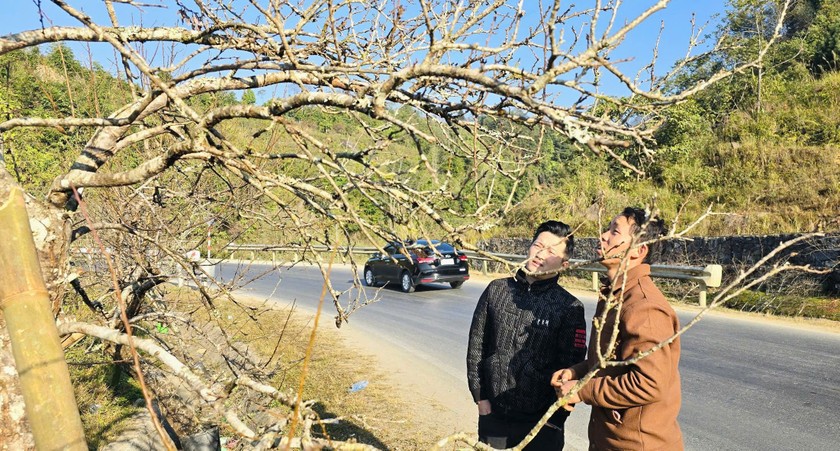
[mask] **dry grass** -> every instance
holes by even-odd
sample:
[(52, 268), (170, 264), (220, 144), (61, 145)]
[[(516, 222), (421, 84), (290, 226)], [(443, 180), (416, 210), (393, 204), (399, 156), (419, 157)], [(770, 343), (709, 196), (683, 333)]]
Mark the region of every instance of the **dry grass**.
[[(342, 441), (354, 441), (375, 446), (380, 449), (411, 450), (428, 449), (437, 438), (433, 431), (425, 431), (413, 424), (409, 407), (395, 395), (395, 388), (386, 384), (386, 378), (375, 368), (372, 357), (360, 354), (344, 345), (332, 322), (331, 312), (325, 312), (317, 331), (303, 392), (303, 400), (317, 400), (314, 409), (324, 419), (339, 417), (340, 421), (315, 427), (316, 435)], [(297, 391), (313, 326), (312, 315), (266, 305), (255, 299), (238, 299), (238, 304), (220, 301), (212, 314), (205, 310), (193, 291), (172, 289), (165, 297), (170, 310), (189, 312), (191, 322), (208, 321), (212, 315), (232, 340), (246, 344), (250, 353), (268, 362), (264, 370), (272, 376), (268, 382), (283, 391)], [(114, 440), (124, 428), (124, 420), (139, 410), (133, 403), (142, 397), (136, 382), (115, 364), (108, 362), (98, 343), (88, 338), (66, 351), (88, 441), (91, 448), (96, 449)], [(357, 381), (368, 381), (367, 387), (352, 394), (348, 389)], [(142, 328), (153, 331), (158, 323), (141, 325), (136, 333), (143, 335)], [(169, 329), (168, 333), (178, 333), (178, 324), (161, 324)]]
[[(303, 391), (303, 398), (319, 400), (315, 408), (323, 418), (342, 417), (341, 423), (324, 425), (321, 434), (337, 440), (354, 440), (383, 449), (408, 450), (427, 449), (435, 438), (414, 429), (408, 407), (394, 395), (396, 389), (385, 382), (385, 376), (375, 368), (372, 357), (360, 354), (344, 345), (338, 331), (334, 327), (330, 310), (321, 317)], [(310, 314), (290, 312), (288, 308), (277, 308), (266, 305), (259, 299), (239, 298), (242, 308), (230, 305), (219, 309), (227, 314), (228, 330), (236, 330), (235, 339), (249, 344), (254, 352), (263, 356), (274, 356), (271, 363), (279, 368), (271, 383), (282, 390), (297, 389), (303, 368), (306, 351), (314, 324)], [(359, 381), (368, 381), (367, 387), (354, 393), (349, 392), (350, 386)], [(255, 311), (259, 312), (254, 322), (249, 318)]]

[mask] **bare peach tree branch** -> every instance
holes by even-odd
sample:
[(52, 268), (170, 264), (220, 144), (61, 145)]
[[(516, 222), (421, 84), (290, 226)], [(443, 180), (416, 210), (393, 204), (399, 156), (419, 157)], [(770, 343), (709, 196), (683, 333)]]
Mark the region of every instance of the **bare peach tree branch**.
[[(784, 3), (774, 35), (753, 60), (711, 75), (683, 91), (663, 93), (662, 84), (693, 60), (705, 57), (697, 29), (686, 44), (686, 58), (665, 75), (656, 74), (658, 50), (639, 71), (650, 75), (644, 84), (615, 55), (639, 26), (656, 18), (669, 1), (650, 0), (629, 16), (622, 1), (577, 5), (554, 0), (533, 5), (523, 0), (422, 0), (411, 6), (378, 0), (328, 1), (272, 1), (168, 0), (146, 4), (133, 0), (103, 0), (105, 16), (94, 15), (95, 5), (77, 0), (47, 0), (31, 4), (45, 18), (47, 8), (77, 26), (51, 26), (46, 19), (37, 30), (14, 29), (0, 34), (0, 56), (19, 55), (46, 44), (57, 44), (62, 57), (61, 86), (74, 100), (64, 109), (50, 97), (52, 109), (12, 109), (0, 119), (0, 155), (13, 154), (26, 136), (37, 136), (45, 154), (55, 144), (60, 166), (32, 203), (46, 213), (56, 247), (43, 258), (58, 316), (63, 302), (74, 301), (61, 291), (72, 260), (79, 277), (75, 281), (103, 305), (87, 332), (118, 341), (136, 318), (173, 314), (161, 299), (164, 282), (194, 285), (203, 301), (198, 310), (217, 324), (219, 304), (231, 302), (245, 315), (255, 314), (231, 295), (247, 278), (241, 271), (228, 280), (210, 282), (215, 257), (225, 257), (224, 244), (262, 236), (279, 245), (378, 246), (406, 234), (448, 239), (459, 247), (490, 256), (471, 241), (498, 226), (517, 204), (529, 196), (532, 167), (544, 161), (557, 138), (571, 149), (601, 154), (643, 177), (628, 155), (634, 151), (653, 159), (653, 139), (664, 107), (683, 101), (723, 79), (759, 64), (780, 30), (788, 3)], [(377, 300), (354, 275), (353, 287), (341, 292), (330, 283), (322, 256), (308, 250), (296, 256), (282, 255), (283, 264), (313, 263), (322, 272), (339, 326), (360, 308)], [(84, 112), (72, 88), (65, 45), (90, 48), (92, 74), (108, 83), (107, 93), (94, 93), (97, 107)], [(216, 399), (207, 401), (219, 419), (224, 417), (246, 438), (258, 434)], [(238, 377), (238, 385), (255, 387), (260, 372), (250, 365)], [(103, 258), (113, 259), (112, 284), (103, 284)], [(89, 231), (97, 230), (105, 250), (94, 250)], [(147, 23), (149, 8), (155, 8), (155, 26), (133, 25)], [(80, 201), (90, 214), (86, 221), (75, 211)], [(135, 346), (146, 353), (152, 345), (138, 338)], [(356, 270), (359, 258), (349, 251), (345, 257)], [(259, 392), (270, 397), (281, 396), (261, 384)], [(187, 359), (176, 371), (189, 379)], [(684, 240), (691, 226), (669, 237)], [(603, 114), (604, 105), (622, 112), (615, 115)], [(74, 188), (85, 188), (80, 200), (71, 195)], [(275, 275), (280, 266), (275, 261), (265, 273)], [(51, 96), (42, 86), (32, 96)], [(128, 301), (124, 304), (110, 300), (114, 294)], [(512, 268), (519, 264), (492, 257)], [(131, 314), (120, 326), (117, 316)], [(623, 93), (607, 94), (620, 85)], [(314, 419), (298, 418), (306, 426)]]

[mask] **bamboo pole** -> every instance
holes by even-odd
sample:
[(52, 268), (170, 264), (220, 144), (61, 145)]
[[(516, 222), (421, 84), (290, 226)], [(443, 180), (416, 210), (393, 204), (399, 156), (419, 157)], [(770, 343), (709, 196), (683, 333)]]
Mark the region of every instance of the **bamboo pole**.
[(17, 186), (8, 192), (8, 199), (0, 199), (0, 278), (0, 308), (5, 318), (28, 418), (37, 450), (87, 450), (84, 433), (69, 374), (56, 326), (50, 309), (49, 294), (43, 280), (25, 206), (23, 193)]

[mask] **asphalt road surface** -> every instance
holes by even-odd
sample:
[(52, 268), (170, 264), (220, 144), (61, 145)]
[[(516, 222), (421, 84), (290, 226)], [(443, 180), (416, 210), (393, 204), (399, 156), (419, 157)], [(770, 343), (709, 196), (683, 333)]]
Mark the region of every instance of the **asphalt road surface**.
[[(686, 450), (838, 450), (840, 444), (840, 334), (790, 326), (754, 318), (738, 318), (713, 312), (683, 336), (680, 367), (683, 387), (683, 403), (680, 418)], [(475, 410), (467, 391), (465, 361), (468, 329), (475, 304), (488, 281), (473, 278), (457, 291), (443, 285), (420, 286), (415, 293), (408, 294), (386, 287), (379, 292), (381, 300), (356, 312), (346, 327), (369, 337), (364, 346), (390, 346), (405, 357), (399, 364), (436, 372), (435, 387), (428, 386), (429, 398), (441, 398), (464, 419), (458, 426), (475, 424), (475, 419), (464, 413)], [(315, 309), (322, 285), (319, 272), (309, 265), (272, 271), (244, 288), (242, 292), (281, 302), (294, 301), (304, 309)], [(566, 423), (568, 449), (585, 449), (588, 408), (580, 405)], [(337, 290), (350, 288), (353, 276), (349, 267), (339, 266), (333, 270), (331, 280)], [(593, 314), (596, 302), (591, 292), (576, 291), (586, 308), (587, 320)], [(694, 312), (678, 309), (681, 322), (685, 323), (693, 317)], [(250, 276), (264, 272), (270, 267), (255, 265), (248, 269)], [(223, 265), (222, 278), (230, 279), (234, 265)], [(365, 287), (365, 292), (372, 296), (377, 290)]]

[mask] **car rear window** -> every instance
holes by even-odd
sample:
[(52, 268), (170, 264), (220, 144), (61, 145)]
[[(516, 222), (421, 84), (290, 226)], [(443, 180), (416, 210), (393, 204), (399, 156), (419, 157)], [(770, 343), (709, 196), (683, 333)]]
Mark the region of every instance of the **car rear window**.
[[(447, 243), (435, 243), (434, 246), (438, 253), (451, 253), (456, 251), (453, 246)], [(427, 255), (433, 255), (434, 251), (430, 245), (429, 245), (424, 249)], [(418, 241), (418, 244), (426, 245), (427, 244), (424, 240), (423, 242)]]

